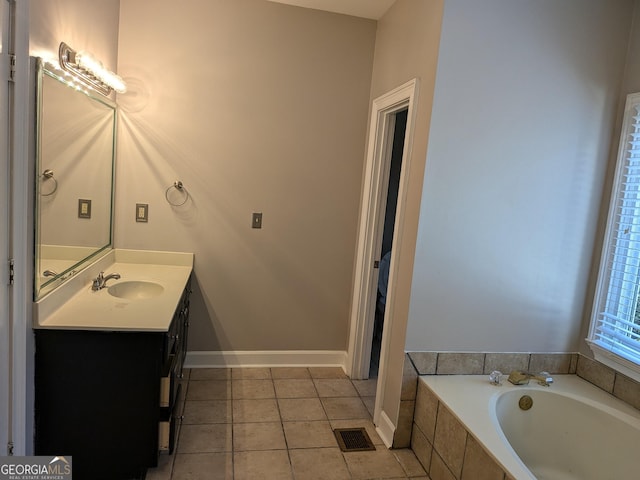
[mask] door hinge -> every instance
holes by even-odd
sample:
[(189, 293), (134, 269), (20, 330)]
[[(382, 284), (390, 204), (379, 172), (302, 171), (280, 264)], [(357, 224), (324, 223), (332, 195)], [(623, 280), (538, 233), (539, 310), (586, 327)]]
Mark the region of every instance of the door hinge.
[(8, 442), (7, 447), (7, 456), (13, 456), (14, 454), (14, 443), (12, 442)]
[(13, 285), (14, 284), (15, 272), (15, 263), (14, 259), (9, 259), (9, 285)]
[(379, 267), (379, 263), (381, 263), (377, 260), (375, 261), (374, 262), (373, 267), (374, 269), (378, 269)]
[(9, 69), (9, 81), (11, 82), (15, 82), (16, 66), (16, 55), (14, 54), (9, 54), (9, 64), (10, 62)]

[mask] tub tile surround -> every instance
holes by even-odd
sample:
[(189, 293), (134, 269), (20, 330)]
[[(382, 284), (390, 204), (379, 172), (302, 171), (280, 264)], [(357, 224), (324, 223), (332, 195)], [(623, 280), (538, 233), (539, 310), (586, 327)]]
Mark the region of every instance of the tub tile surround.
[(547, 371), (553, 374), (569, 374), (576, 373), (577, 353), (480, 353), (474, 352), (470, 353), (464, 352), (410, 352), (406, 354), (418, 375), (471, 375), (488, 374), (495, 370), (508, 374), (510, 371), (520, 369), (528, 371)]
[(584, 356), (580, 355), (577, 362), (577, 375), (635, 408), (640, 410), (640, 383), (624, 375), (597, 361)]
[[(405, 356), (400, 416), (394, 440), (394, 447), (409, 436), (411, 449), (432, 480), (513, 480), (451, 412), (424, 383), (418, 381), (418, 375), (469, 375), (488, 374), (496, 369), (507, 375), (511, 370), (546, 371), (552, 374), (575, 374), (635, 408), (640, 409), (640, 383), (633, 380), (592, 359), (577, 353), (462, 353), (440, 352), (409, 352)], [(409, 425), (403, 412), (410, 404), (414, 405), (413, 421)], [(415, 398), (410, 398), (413, 391), (417, 392)], [(409, 385), (415, 380), (415, 389)]]
[(472, 435), (468, 432), (464, 426), (456, 417), (436, 396), (423, 382), (419, 382), (417, 397), (416, 413), (420, 410), (425, 410), (415, 417), (412, 434), (412, 449), (432, 480), (507, 480), (511, 478)]

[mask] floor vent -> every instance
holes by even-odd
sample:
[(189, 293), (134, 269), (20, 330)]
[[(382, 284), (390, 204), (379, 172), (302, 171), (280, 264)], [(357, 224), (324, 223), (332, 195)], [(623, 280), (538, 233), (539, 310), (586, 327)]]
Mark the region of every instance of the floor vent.
[(364, 451), (375, 450), (375, 447), (371, 441), (365, 429), (366, 428), (342, 428), (340, 429), (334, 429), (334, 433), (340, 449), (344, 452)]

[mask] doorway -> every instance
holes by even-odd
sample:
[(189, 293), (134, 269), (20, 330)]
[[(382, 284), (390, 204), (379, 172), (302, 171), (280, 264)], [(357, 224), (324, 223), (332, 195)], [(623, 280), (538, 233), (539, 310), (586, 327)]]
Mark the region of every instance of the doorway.
[[(414, 79), (375, 99), (372, 104), (359, 224), (350, 319), (350, 333), (346, 370), (351, 379), (367, 379), (370, 371), (372, 343), (374, 332), (374, 321), (378, 288), (378, 264), (382, 247), (391, 164), (397, 114), (406, 110), (405, 138), (403, 143), (396, 202), (389, 202), (396, 205), (393, 230), (391, 236), (393, 245), (401, 245), (406, 205), (405, 193), (408, 185), (412, 141), (415, 121), (418, 80)], [(391, 249), (388, 285), (380, 346), (376, 401), (374, 415), (374, 423), (378, 424), (382, 406), (380, 393), (385, 391), (386, 379), (386, 364), (389, 353), (390, 332), (394, 319), (394, 279), (398, 274), (398, 249)]]
[(378, 374), (387, 295), (390, 266), (399, 189), (407, 121), (408, 109), (406, 108), (393, 114), (394, 123), (391, 156), (387, 165), (389, 169), (385, 200), (386, 204), (383, 224), (382, 245), (378, 257), (378, 289), (376, 297), (374, 320), (374, 325), (369, 368), (369, 378), (377, 378)]

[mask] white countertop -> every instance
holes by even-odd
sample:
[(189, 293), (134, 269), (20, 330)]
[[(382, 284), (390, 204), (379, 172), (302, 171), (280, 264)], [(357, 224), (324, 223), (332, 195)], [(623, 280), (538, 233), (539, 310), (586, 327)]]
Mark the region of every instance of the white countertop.
[[(124, 250), (117, 249), (112, 251), (79, 274), (34, 304), (34, 329), (64, 329), (118, 331), (167, 331), (192, 270), (193, 264), (193, 254), (189, 253)], [(160, 284), (163, 288), (163, 292), (154, 297), (145, 299), (129, 299), (117, 297), (110, 294), (107, 287), (96, 292), (91, 290), (92, 280), (100, 271), (120, 274), (120, 279), (109, 279), (106, 287), (129, 281), (144, 281)]]

